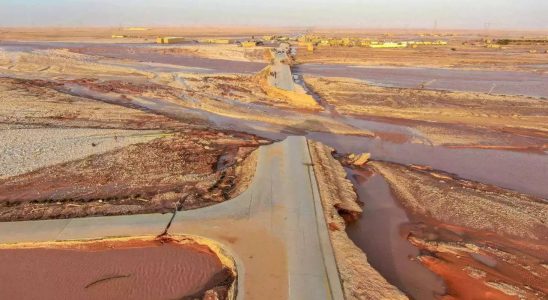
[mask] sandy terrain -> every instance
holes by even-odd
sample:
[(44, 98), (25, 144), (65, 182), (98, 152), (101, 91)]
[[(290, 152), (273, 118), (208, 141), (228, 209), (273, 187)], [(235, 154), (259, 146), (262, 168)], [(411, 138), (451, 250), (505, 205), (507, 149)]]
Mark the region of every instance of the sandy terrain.
[(35, 80), (0, 78), (0, 123), (7, 124), (29, 125), (35, 127), (50, 126), (68, 128), (81, 128), (144, 129), (174, 129), (181, 128), (184, 124), (162, 116), (148, 113), (138, 110), (110, 104), (94, 100), (61, 93), (52, 88), (56, 85), (44, 80)]
[(428, 251), (418, 258), (426, 266), (445, 280), (448, 289), (446, 299), (460, 298), (507, 299), (544, 299), (548, 292), (543, 281), (548, 276), (544, 262), (547, 258), (546, 237), (548, 233), (546, 222), (548, 214), (545, 200), (488, 185), (457, 178), (449, 174), (417, 166), (405, 166), (382, 162), (370, 162), (370, 166), (385, 177), (395, 195), (410, 217), (411, 223), (403, 225), (402, 232), (415, 246)]
[[(210, 26), (188, 26), (184, 27), (145, 27), (147, 30), (132, 31), (127, 28), (120, 29), (119, 27), (112, 28), (106, 27), (82, 28), (71, 28), (67, 27), (59, 28), (48, 27), (32, 28), (0, 28), (0, 40), (36, 40), (59, 41), (77, 41), (116, 42), (120, 43), (133, 42), (141, 42), (145, 41), (154, 42), (157, 36), (180, 36), (192, 38), (208, 37), (225, 38), (239, 38), (243, 37), (248, 38), (254, 35), (259, 36), (277, 34), (284, 34), (300, 32), (300, 29), (296, 28), (254, 27), (247, 27), (225, 26), (220, 27)], [(118, 39), (111, 39), (112, 34), (127, 35), (134, 38)]]
[(184, 45), (178, 46), (176, 45), (163, 47), (159, 49), (153, 50), (159, 53), (171, 55), (177, 55), (197, 57), (203, 57), (217, 59), (225, 59), (241, 61), (261, 62), (265, 62), (270, 59), (269, 50), (270, 49), (261, 47), (257, 48), (245, 48), (235, 45), (236, 44), (224, 45), (192, 44), (194, 45)]
[(138, 144), (37, 170), (33, 172), (0, 180), (0, 219), (5, 221), (10, 220), (61, 218), (95, 215), (108, 215), (161, 212), (200, 207), (228, 200), (244, 189), (251, 177), (243, 172), (254, 173), (254, 167), (241, 168), (240, 164), (258, 144), (252, 136), (226, 134), (213, 131), (191, 130), (149, 142)]
[[(212, 75), (150, 71), (142, 71), (135, 62), (132, 66), (128, 61), (105, 59), (59, 50), (46, 50), (48, 51), (18, 52), (0, 51), (0, 63), (3, 54), (5, 60), (4, 71), (8, 76), (36, 78), (43, 81), (29, 83), (43, 85), (64, 93), (75, 87), (85, 87), (110, 98), (115, 97), (114, 104), (130, 107), (137, 107), (131, 102), (132, 96), (148, 101), (152, 99), (162, 102), (169, 102), (183, 108), (197, 109), (224, 117), (235, 118), (266, 123), (277, 127), (281, 130), (307, 130), (369, 135), (368, 130), (360, 130), (323, 115), (314, 114), (322, 108), (309, 97), (304, 101), (286, 93), (274, 92), (267, 86), (262, 73), (255, 75), (232, 74)], [(186, 123), (200, 123), (199, 119), (207, 119), (207, 117), (193, 118), (186, 112), (179, 119)], [(160, 114), (166, 114), (158, 111), (159, 106), (155, 104), (153, 108), (147, 106), (143, 109)], [(76, 95), (97, 99), (99, 95), (83, 95), (76, 93)], [(302, 112), (307, 112), (307, 118), (303, 121)]]
[[(447, 46), (433, 47), (394, 49), (373, 49), (357, 47), (318, 47), (316, 51), (310, 52), (303, 47), (298, 48), (296, 63), (326, 63), (351, 64), (377, 66), (437, 67), (452, 68), (477, 69), (509, 70), (548, 72), (545, 65), (548, 55), (544, 51), (548, 50), (548, 46), (513, 46), (509, 49), (501, 50), (467, 46), (463, 46), (458, 42)], [(528, 53), (534, 49), (538, 53)], [(455, 48), (456, 52), (450, 49)]]
[(504, 146), (508, 149), (544, 151), (548, 142), (548, 104), (545, 100), (514, 96), (501, 96), (478, 93), (435, 91), (416, 89), (388, 88), (375, 86), (359, 81), (350, 79), (306, 77), (306, 83), (323, 99), (339, 113), (346, 115), (408, 126), (417, 129), (427, 136), (432, 144), (439, 145), (479, 147)]
[[(254, 148), (269, 142), (252, 134), (278, 138), (291, 134), (319, 133), (315, 136), (361, 153), (376, 144), (381, 151), (407, 159), (434, 149), (460, 152), (462, 147), (536, 152), (524, 166), (543, 162), (548, 143), (548, 108), (546, 100), (515, 96), (378, 87), (353, 79), (306, 77), (306, 84), (317, 98), (302, 98), (270, 88), (265, 79), (268, 68), (251, 75), (248, 66), (265, 59), (262, 48), (250, 50), (224, 45), (145, 45), (158, 35), (201, 37), (240, 37), (268, 33), (270, 29), (160, 28), (128, 33), (132, 39), (110, 39), (111, 34), (126, 34), (120, 29), (67, 29), (0, 29), (0, 40), (53, 40), (94, 42), (100, 48), (62, 49), (58, 46), (0, 49), (0, 138), (10, 141), (2, 148), (9, 175), (0, 179), (0, 221), (146, 213), (198, 208), (228, 200), (245, 190), (255, 170)], [(444, 280), (447, 291), (443, 299), (489, 299), (546, 299), (546, 229), (547, 210), (542, 199), (425, 168), (375, 161), (360, 171), (383, 175), (410, 219), (401, 229), (402, 241), (421, 250), (413, 258), (416, 265)], [(374, 256), (362, 252), (345, 232), (367, 208), (358, 206), (357, 196), (339, 163), (332, 158), (330, 148), (310, 143), (314, 167), (346, 296), (350, 299), (407, 298), (367, 261)], [(437, 37), (452, 40), (448, 47), (389, 50), (354, 48), (320, 48), (312, 54), (299, 48), (297, 63), (310, 62), (402, 66), (432, 66), (545, 72), (546, 53), (528, 53), (529, 46), (514, 46), (499, 50), (461, 44), (465, 41), (482, 39), (477, 33), (461, 32)], [(376, 31), (370, 37), (411, 38), (414, 34)], [(224, 59), (207, 61), (205, 68), (185, 67), (185, 62), (209, 58)], [(131, 48), (121, 43), (141, 43), (139, 56), (124, 54)], [(451, 163), (473, 168), (475, 160), (464, 156)], [(331, 32), (335, 35), (363, 36), (364, 32)], [(497, 151), (503, 157), (534, 154)], [(485, 158), (490, 152), (474, 148), (476, 157)], [(522, 174), (524, 170), (509, 164), (510, 174)], [(384, 252), (399, 252), (398, 246), (388, 243)], [(384, 229), (390, 223), (382, 219), (378, 229)], [(148, 55), (161, 55), (161, 61), (152, 60)], [(504, 159), (487, 161), (487, 168)], [(518, 33), (496, 33), (500, 36), (513, 36)], [(113, 47), (118, 55), (107, 57)], [(432, 155), (431, 162), (445, 157)], [(214, 68), (220, 63), (229, 69)]]
[(162, 136), (162, 132), (156, 131), (128, 130), (85, 129), (73, 128), (23, 128), (21, 129), (6, 129), (0, 130), (0, 163), (3, 167), (0, 171), (0, 178), (18, 175), (44, 167), (67, 161), (80, 159), (90, 155), (103, 153), (137, 143), (145, 142)]
[[(121, 61), (116, 65), (98, 58), (60, 50), (40, 51), (33, 52), (2, 52), (6, 65), (1, 65), (10, 78), (0, 78), (0, 117), (3, 145), (1, 158), (5, 162), (0, 185), (2, 220), (41, 219), (172, 211), (175, 207), (185, 209), (214, 204), (231, 198), (244, 190), (254, 171), (253, 159), (243, 160), (259, 145), (266, 142), (250, 135), (208, 130), (208, 118), (198, 118), (186, 112), (173, 116), (168, 109), (157, 111), (132, 104), (129, 97), (154, 98), (170, 103), (184, 104), (179, 95), (185, 91), (171, 73), (142, 72)], [(70, 92), (74, 86), (91, 89), (95, 94), (85, 97)], [(201, 79), (194, 89), (207, 89), (207, 78)], [(108, 101), (96, 95), (116, 95), (116, 101)], [(214, 83), (238, 81), (229, 76)], [(231, 92), (231, 84), (225, 91)]]
[[(381, 29), (361, 30), (357, 29), (333, 30), (316, 29), (309, 33), (316, 36), (342, 38), (343, 37), (368, 38), (372, 40), (389, 41), (429, 41), (440, 40), (447, 41), (449, 45), (437, 46), (420, 46), (416, 48), (390, 49), (377, 49), (357, 47), (330, 47), (320, 46), (313, 52), (306, 51), (306, 47), (299, 47), (297, 54), (297, 63), (322, 63), (351, 64), (377, 66), (437, 67), (475, 69), (510, 70), (548, 72), (546, 61), (548, 44), (506, 45), (501, 48), (486, 48), (485, 40), (495, 41), (499, 39), (546, 39), (546, 31), (500, 31), (495, 30), (483, 31), (461, 30), (430, 30)], [(531, 49), (537, 53), (530, 53)]]

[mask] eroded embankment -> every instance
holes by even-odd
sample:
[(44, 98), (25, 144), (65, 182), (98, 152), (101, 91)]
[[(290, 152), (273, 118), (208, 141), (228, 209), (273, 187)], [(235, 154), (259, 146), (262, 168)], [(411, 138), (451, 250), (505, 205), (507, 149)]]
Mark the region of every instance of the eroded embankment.
[(400, 226), (401, 234), (422, 251), (417, 258), (421, 263), (444, 279), (447, 286), (447, 292), (443, 299), (545, 299), (548, 293), (545, 282), (548, 275), (546, 265), (548, 249), (548, 228), (546, 224), (548, 217), (548, 207), (543, 199), (482, 183), (461, 179), (454, 175), (419, 166), (407, 166), (385, 162), (374, 161), (367, 164), (384, 177), (396, 199), (409, 216), (409, 222)]
[(199, 238), (179, 236), (159, 239), (152, 237), (140, 237), (109, 239), (89, 241), (54, 242), (21, 244), (0, 244), (0, 298), (5, 299), (185, 299), (232, 299), (235, 293), (234, 286), (236, 275), (234, 262), (215, 243)]
[(425, 267), (415, 258), (421, 254), (420, 249), (408, 241), (401, 231), (401, 225), (410, 223), (406, 213), (393, 196), (387, 183), (381, 175), (375, 174), (369, 170), (355, 167), (346, 168), (348, 176), (354, 185), (359, 201), (363, 203), (363, 213), (359, 220), (347, 226), (346, 231), (351, 240), (363, 251), (367, 254), (368, 261), (387, 281), (396, 286), (412, 299), (433, 300), (446, 293), (446, 288), (442, 279)]
[(333, 247), (346, 299), (407, 299), (407, 297), (396, 288), (390, 284), (369, 264), (365, 253), (360, 250), (349, 238), (345, 231), (346, 225), (346, 220), (355, 220), (363, 212), (357, 202), (357, 197), (350, 181), (346, 179), (346, 174), (340, 163), (331, 156), (333, 149), (318, 142), (309, 141), (309, 148), (318, 185), (331, 240)]

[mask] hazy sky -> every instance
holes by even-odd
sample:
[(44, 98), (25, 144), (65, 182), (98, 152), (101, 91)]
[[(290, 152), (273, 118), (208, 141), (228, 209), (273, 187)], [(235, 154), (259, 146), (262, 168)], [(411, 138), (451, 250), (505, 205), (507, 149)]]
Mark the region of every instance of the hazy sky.
[(287, 26), (361, 27), (420, 28), (433, 28), (436, 21), (438, 28), (482, 28), (489, 22), (491, 28), (548, 29), (548, 0), (252, 0), (81, 0), (0, 0), (0, 26), (92, 26), (103, 25), (112, 26), (209, 25), (252, 25)]

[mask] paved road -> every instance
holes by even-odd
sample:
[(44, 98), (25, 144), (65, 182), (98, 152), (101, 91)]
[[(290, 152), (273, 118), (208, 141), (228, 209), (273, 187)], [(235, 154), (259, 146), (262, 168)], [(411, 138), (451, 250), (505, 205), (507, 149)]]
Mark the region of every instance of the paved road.
[[(238, 270), (238, 299), (263, 299), (267, 296), (273, 299), (343, 299), (342, 289), (320, 201), (306, 140), (302, 137), (288, 137), (285, 141), (260, 148), (255, 176), (248, 189), (235, 199), (210, 207), (177, 213), (170, 228), (170, 234), (197, 235), (221, 242), (235, 258)], [(101, 238), (116, 236), (157, 235), (163, 231), (171, 216), (158, 214), (144, 215), (84, 218), (80, 219), (0, 223), (0, 243)]]
[(281, 46), (273, 51), (274, 58), (274, 62), (271, 66), (271, 73), (276, 75), (269, 75), (268, 81), (271, 85), (284, 90), (291, 91), (295, 91), (295, 85), (293, 79), (291, 70), (289, 65), (282, 62), (288, 60), (286, 49)]

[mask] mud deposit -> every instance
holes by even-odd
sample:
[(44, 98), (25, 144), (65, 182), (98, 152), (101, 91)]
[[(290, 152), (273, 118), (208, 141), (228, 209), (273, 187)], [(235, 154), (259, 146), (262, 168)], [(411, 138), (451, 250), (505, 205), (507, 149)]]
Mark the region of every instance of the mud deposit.
[(226, 299), (229, 287), (234, 280), (232, 271), (225, 267), (217, 256), (209, 247), (190, 241), (167, 241), (133, 239), (129, 240), (109, 240), (77, 243), (73, 242), (18, 248), (0, 247), (0, 298), (5, 299), (170, 299), (205, 298), (204, 295), (217, 295), (221, 299)]
[[(406, 166), (385, 162), (373, 161), (368, 164), (377, 174), (364, 184), (359, 183), (358, 189), (367, 188), (360, 195), (365, 204), (365, 213), (369, 209), (376, 209), (376, 201), (387, 198), (400, 205), (400, 217), (405, 211), (405, 222), (394, 222), (398, 215), (384, 214), (381, 209), (370, 219), (358, 225), (364, 228), (364, 233), (373, 232), (370, 237), (386, 226), (400, 233), (399, 239), (395, 237), (395, 242), (385, 243), (384, 252), (407, 253), (399, 244), (406, 239), (419, 249), (409, 255), (445, 280), (446, 290), (443, 299), (546, 299), (547, 291), (545, 281), (548, 275), (546, 264), (548, 243), (546, 239), (548, 230), (546, 223), (548, 213), (545, 199), (538, 198), (493, 186), (459, 178), (453, 175), (421, 166)], [(364, 250), (374, 253), (380, 253), (386, 257), (386, 253), (375, 251), (376, 244), (382, 244), (387, 234), (382, 234), (378, 240), (365, 241), (373, 246)], [(390, 258), (378, 268), (389, 268), (394, 264), (398, 267), (398, 258)], [(377, 185), (369, 184), (378, 175), (382, 181), (380, 193)], [(407, 282), (412, 282), (422, 273), (413, 271)], [(377, 224), (367, 224), (376, 218), (381, 219)], [(351, 235), (360, 243), (361, 236)], [(427, 281), (422, 277), (421, 284)], [(389, 271), (386, 276), (392, 276)]]
[(361, 170), (346, 169), (349, 177), (353, 182), (359, 198), (364, 204), (364, 212), (358, 221), (347, 226), (347, 233), (357, 246), (367, 254), (368, 262), (391, 283), (414, 299), (435, 299), (436, 295), (443, 295), (445, 291), (443, 280), (425, 268), (415, 259), (420, 253), (419, 249), (414, 246), (403, 237), (400, 231), (401, 225), (406, 224), (409, 220), (404, 210), (400, 207), (392, 196), (388, 185), (382, 176)]
[(36, 219), (67, 218), (101, 215), (120, 215), (157, 212), (170, 212), (176, 209), (191, 209), (210, 205), (224, 201), (234, 197), (246, 188), (255, 167), (254, 163), (246, 159), (260, 144), (254, 137), (242, 134), (202, 130), (187, 130), (187, 131), (155, 139), (149, 142), (132, 145), (104, 153), (89, 156), (85, 158), (45, 167), (32, 172), (0, 180), (0, 220), (7, 221)]

